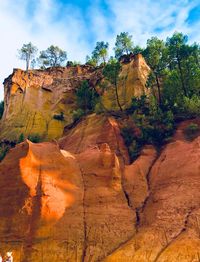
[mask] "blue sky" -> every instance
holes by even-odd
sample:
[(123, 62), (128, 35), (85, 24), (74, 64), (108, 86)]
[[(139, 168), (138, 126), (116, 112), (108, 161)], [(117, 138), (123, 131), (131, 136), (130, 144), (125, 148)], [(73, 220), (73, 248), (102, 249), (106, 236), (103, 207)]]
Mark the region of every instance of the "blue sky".
[[(199, 31), (200, 25), (200, 0), (131, 0), (58, 0), (0, 0), (0, 34), (1, 38), (0, 45), (0, 82), (12, 72), (14, 67), (25, 68), (24, 63), (17, 58), (17, 51), (23, 44), (31, 41), (39, 50), (43, 50), (52, 44), (57, 45), (67, 51), (69, 60), (84, 61), (87, 54), (90, 54), (94, 47), (96, 41), (108, 41), (110, 44), (110, 54), (112, 51), (116, 36), (121, 32), (126, 31), (133, 35), (133, 40), (135, 45), (145, 46), (147, 39), (156, 35), (163, 39), (173, 34), (174, 31), (180, 31), (188, 35), (191, 43), (195, 41), (200, 43), (200, 35)], [(3, 86), (0, 84), (0, 101), (3, 97)]]

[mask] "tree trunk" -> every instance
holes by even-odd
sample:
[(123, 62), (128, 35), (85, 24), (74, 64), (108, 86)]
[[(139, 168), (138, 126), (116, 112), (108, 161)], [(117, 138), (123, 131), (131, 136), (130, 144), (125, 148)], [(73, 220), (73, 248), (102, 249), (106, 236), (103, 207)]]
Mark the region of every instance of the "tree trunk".
[(30, 60), (31, 59), (27, 58), (26, 63), (26, 71), (30, 70), (29, 69), (29, 64)]
[(120, 104), (119, 100), (118, 89), (116, 81), (115, 83), (115, 91), (116, 95), (117, 103), (120, 109), (120, 111), (124, 111), (123, 110)]
[(162, 101), (161, 97), (161, 93), (159, 80), (157, 74), (155, 74), (157, 86), (158, 92), (159, 105), (161, 105)]
[(185, 96), (187, 96), (187, 92), (184, 82), (183, 74), (180, 60), (178, 56), (177, 54), (177, 56), (178, 68), (180, 73), (182, 88)]

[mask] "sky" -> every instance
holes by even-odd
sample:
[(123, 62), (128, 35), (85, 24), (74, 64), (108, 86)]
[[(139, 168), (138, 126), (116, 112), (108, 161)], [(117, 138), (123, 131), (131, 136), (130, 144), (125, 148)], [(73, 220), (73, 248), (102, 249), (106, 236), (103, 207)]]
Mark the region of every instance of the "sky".
[(24, 43), (32, 42), (40, 50), (45, 50), (52, 44), (58, 46), (67, 52), (68, 56), (68, 60), (85, 62), (86, 55), (90, 55), (97, 41), (107, 41), (110, 45), (110, 54), (112, 54), (116, 36), (121, 32), (129, 32), (133, 37), (133, 41), (135, 45), (145, 46), (147, 40), (153, 36), (157, 36), (163, 39), (177, 31), (187, 34), (191, 43), (196, 42), (200, 42), (200, 35), (199, 31), (200, 25), (200, 0), (100, 0), (0, 0), (0, 98), (1, 101), (3, 98), (3, 81), (8, 75), (12, 73), (13, 68), (25, 68), (25, 62), (18, 59), (17, 50), (21, 48)]

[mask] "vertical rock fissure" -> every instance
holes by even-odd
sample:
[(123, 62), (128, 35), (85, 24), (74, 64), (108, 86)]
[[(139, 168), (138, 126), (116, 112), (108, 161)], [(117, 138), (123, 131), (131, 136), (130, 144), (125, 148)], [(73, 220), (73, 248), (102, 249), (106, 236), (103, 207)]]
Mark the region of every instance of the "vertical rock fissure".
[(81, 174), (83, 187), (83, 197), (82, 201), (83, 207), (83, 232), (84, 236), (83, 243), (83, 249), (81, 262), (84, 262), (86, 257), (87, 247), (87, 229), (86, 214), (85, 199), (86, 191), (86, 187), (84, 178), (84, 174), (83, 170), (80, 165), (79, 163), (79, 166)]
[(140, 218), (141, 214), (143, 211), (148, 201), (151, 194), (150, 177), (151, 172), (154, 165), (160, 156), (161, 152), (157, 152), (157, 154), (155, 158), (152, 162), (150, 166), (146, 176), (146, 180), (148, 192), (148, 194), (144, 200), (139, 207), (135, 208), (136, 218), (136, 223), (135, 228), (136, 226), (136, 232), (138, 232), (138, 229), (140, 225), (141, 220)]
[(189, 218), (193, 210), (194, 209), (190, 209), (187, 213), (184, 220), (183, 226), (180, 230), (178, 234), (169, 241), (168, 242), (158, 253), (153, 261), (153, 262), (157, 262), (160, 257), (167, 248), (179, 237), (182, 233), (186, 231), (188, 223)]
[(122, 185), (122, 189), (128, 205), (132, 210), (131, 202), (130, 204), (130, 199), (127, 192), (126, 191), (124, 187), (123, 182), (121, 183)]

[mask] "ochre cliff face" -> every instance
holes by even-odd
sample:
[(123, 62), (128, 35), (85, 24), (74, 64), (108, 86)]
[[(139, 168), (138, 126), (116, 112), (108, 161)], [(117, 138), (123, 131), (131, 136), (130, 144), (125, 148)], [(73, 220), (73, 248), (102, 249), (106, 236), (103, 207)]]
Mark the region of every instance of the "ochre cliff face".
[[(74, 94), (75, 90), (83, 80), (89, 80), (95, 82), (98, 78), (98, 72), (93, 72), (94, 70), (88, 66), (78, 66), (76, 67), (52, 68), (45, 70), (34, 70), (27, 72), (20, 70), (15, 70), (11, 76), (5, 80), (5, 100), (5, 109), (0, 129), (1, 129), (0, 139), (17, 140), (22, 133), (25, 136), (32, 134), (39, 134), (44, 139), (51, 139), (61, 137), (65, 125), (72, 123), (72, 112), (75, 108), (75, 101)], [(59, 115), (62, 111), (65, 117), (64, 121), (54, 119), (54, 115)]]
[[(138, 54), (137, 56), (130, 60), (130, 62), (124, 63), (122, 65), (122, 70), (120, 73), (119, 78), (118, 89), (119, 101), (122, 108), (127, 108), (130, 104), (132, 100), (133, 97), (139, 97), (144, 94), (145, 94), (149, 93), (145, 85), (148, 76), (150, 71), (150, 69), (147, 65), (142, 55)], [(111, 110), (116, 109), (114, 110), (119, 110), (119, 107), (115, 98), (116, 97), (114, 88), (109, 88), (109, 84), (102, 97), (102, 101), (106, 109)], [(104, 80), (100, 83), (105, 82)]]
[[(30, 70), (28, 73), (19, 69), (14, 71), (4, 82), (5, 96), (5, 111), (0, 126), (0, 139), (12, 140), (18, 140), (22, 133), (26, 138), (29, 135), (39, 135), (44, 140), (49, 140), (62, 137), (64, 126), (73, 123), (72, 115), (76, 108), (75, 91), (80, 85), (83, 80), (88, 80), (90, 85), (98, 90), (101, 94), (101, 99), (104, 106), (107, 110), (114, 109), (120, 110), (117, 106), (114, 88), (110, 87), (103, 92), (99, 86), (103, 77), (101, 68), (97, 69), (85, 65), (83, 66), (51, 68), (44, 70)], [(149, 72), (149, 68), (142, 57), (138, 55), (133, 57), (130, 62), (122, 65), (122, 71), (120, 74), (120, 81), (118, 86), (121, 105), (125, 108), (129, 106), (133, 96), (139, 96), (146, 92), (145, 83)], [(62, 111), (64, 114), (64, 121), (56, 120), (53, 116), (61, 114)]]
[(181, 124), (171, 142), (163, 148), (159, 154), (152, 146), (146, 146), (137, 160), (130, 164), (126, 149), (116, 120), (110, 117), (94, 115), (88, 117), (70, 130), (65, 130), (65, 136), (56, 143), (50, 142), (35, 144), (28, 141), (20, 144), (10, 151), (0, 166), (0, 251), (12, 250), (16, 261), (32, 262), (47, 261), (82, 261), (155, 262), (178, 262), (198, 261), (200, 251), (200, 196), (199, 189), (200, 185), (199, 174), (200, 136), (191, 141), (186, 141), (183, 135), (183, 129), (188, 123)]
[[(131, 207), (137, 208), (137, 220), (136, 233), (133, 238), (128, 241), (104, 260), (106, 261), (141, 261), (178, 262), (198, 261), (200, 252), (200, 236), (199, 232), (200, 208), (200, 193), (199, 189), (200, 185), (199, 174), (200, 140), (199, 136), (191, 142), (185, 140), (183, 134), (183, 128), (189, 124), (183, 123), (177, 131), (172, 142), (165, 147), (157, 159), (153, 150), (150, 154), (150, 149), (142, 154), (131, 166), (126, 166), (125, 171), (125, 189), (130, 200)], [(147, 173), (147, 164), (151, 167)], [(146, 186), (143, 180), (146, 174)]]
[[(110, 133), (110, 145), (106, 143), (95, 144), (91, 147), (87, 143), (91, 138), (87, 139), (87, 134), (82, 139), (87, 141), (85, 145), (80, 144), (79, 151), (75, 154), (70, 153), (77, 150), (77, 146), (71, 147), (71, 152), (67, 151), (67, 141), (65, 141), (64, 147), (60, 148), (57, 144), (48, 142), (37, 144), (29, 142), (24, 142), (11, 151), (0, 165), (0, 187), (1, 191), (0, 206), (0, 247), (1, 251), (13, 249), (15, 261), (58, 261), (96, 261), (101, 260), (128, 239), (135, 233), (135, 213), (129, 206), (123, 188), (123, 167), (120, 163), (119, 157), (115, 154), (114, 148), (124, 150), (123, 140), (120, 145), (115, 144), (116, 140), (114, 129), (111, 124), (107, 129)], [(102, 136), (101, 129), (96, 128), (94, 136)], [(92, 127), (89, 123), (90, 134), (92, 135)], [(118, 124), (111, 118), (108, 122), (112, 120), (114, 125)], [(107, 122), (103, 118), (101, 122)], [(79, 126), (75, 129), (79, 132)]]

